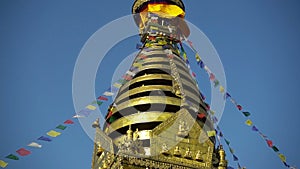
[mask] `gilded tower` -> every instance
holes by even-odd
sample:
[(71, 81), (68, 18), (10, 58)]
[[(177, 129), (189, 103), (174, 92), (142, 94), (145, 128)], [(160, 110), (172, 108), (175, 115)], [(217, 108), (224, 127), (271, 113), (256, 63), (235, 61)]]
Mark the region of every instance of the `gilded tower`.
[(163, 168), (168, 169), (227, 169), (227, 163), (224, 150), (221, 146), (215, 147), (215, 137), (207, 135), (207, 131), (214, 131), (214, 126), (207, 112), (209, 107), (203, 102), (197, 83), (190, 74), (190, 70), (186, 63), (180, 56), (181, 42), (190, 34), (188, 26), (184, 20), (185, 12), (185, 8), (182, 0), (136, 0), (132, 7), (132, 12), (136, 23), (139, 28), (140, 37), (143, 44), (129, 71), (129, 76), (120, 88), (118, 93), (115, 99), (109, 108), (106, 116), (104, 126), (100, 127), (99, 120), (95, 121), (92, 126), (96, 129), (95, 144), (92, 163), (92, 169), (106, 169), (110, 168), (121, 169)]

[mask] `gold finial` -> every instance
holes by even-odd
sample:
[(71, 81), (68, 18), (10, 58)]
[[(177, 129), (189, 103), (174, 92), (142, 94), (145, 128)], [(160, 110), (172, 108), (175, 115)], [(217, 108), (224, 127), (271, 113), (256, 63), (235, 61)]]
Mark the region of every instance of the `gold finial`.
[(95, 128), (100, 128), (99, 118), (98, 118), (93, 122), (92, 127)]
[(226, 155), (222, 145), (219, 146), (219, 151), (218, 151), (220, 159), (219, 165), (218, 169), (226, 169), (227, 167), (227, 160), (225, 158)]

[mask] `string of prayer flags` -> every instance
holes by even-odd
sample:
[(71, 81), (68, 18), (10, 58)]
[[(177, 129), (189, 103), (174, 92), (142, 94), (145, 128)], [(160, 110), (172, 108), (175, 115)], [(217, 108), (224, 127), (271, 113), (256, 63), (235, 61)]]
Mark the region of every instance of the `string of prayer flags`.
[(26, 146), (37, 148), (42, 148), (42, 145), (39, 144), (35, 142), (32, 142)]
[(49, 142), (53, 141), (49, 138), (44, 136), (42, 136), (37, 139), (40, 140)]
[(0, 160), (0, 167), (3, 168), (7, 167), (8, 163), (2, 160)]
[(61, 135), (61, 133), (53, 130), (50, 131), (46, 133), (46, 134), (51, 137), (59, 137), (57, 136)]
[(4, 158), (6, 158), (14, 160), (19, 160), (19, 157), (15, 156), (17, 155), (10, 154), (9, 155)]
[(26, 156), (32, 153), (28, 150), (24, 148), (20, 148), (20, 149), (16, 151), (20, 156)]
[(230, 141), (229, 141), (226, 139), (224, 139), (227, 145), (230, 145)]
[[(195, 57), (198, 65), (200, 65), (200, 68), (204, 69), (209, 76), (210, 80), (213, 81), (215, 87), (219, 85), (219, 82), (211, 71), (205, 64), (201, 59), (197, 51), (195, 49), (194, 51), (195, 53)], [(272, 141), (268, 139), (265, 139), (268, 137), (259, 131), (259, 130), (253, 123), (250, 119), (247, 119), (245, 123), (246, 125), (251, 126), (252, 126), (252, 131), (258, 132), (260, 136), (266, 140), (269, 147), (273, 149), (274, 152), (279, 152), (279, 149), (275, 146), (274, 146)], [(224, 97), (227, 101), (228, 98), (245, 117), (249, 117), (251, 115), (250, 112), (245, 111), (241, 111), (243, 110), (243, 107), (236, 102), (228, 92), (227, 91), (224, 95)], [(290, 165), (286, 163), (286, 158), (283, 154), (279, 153), (279, 156), (281, 160), (284, 164), (285, 166), (290, 168)], [(191, 42), (187, 42), (189, 43), (191, 48), (193, 49), (192, 43)], [(223, 93), (224, 93), (225, 88), (224, 90), (220, 88), (220, 92)], [(181, 44), (181, 48), (183, 48), (182, 46)], [(234, 159), (236, 159), (235, 156)], [(241, 168), (240, 165), (239, 168)]]

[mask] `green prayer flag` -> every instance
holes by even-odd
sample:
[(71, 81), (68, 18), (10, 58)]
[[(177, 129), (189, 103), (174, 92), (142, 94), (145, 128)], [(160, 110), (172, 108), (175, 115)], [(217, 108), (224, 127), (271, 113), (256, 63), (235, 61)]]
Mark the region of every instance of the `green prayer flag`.
[(111, 123), (117, 119), (113, 116), (111, 116), (109, 120), (109, 123)]
[(229, 142), (226, 138), (225, 141), (228, 146), (230, 144), (230, 140)]
[(56, 127), (57, 129), (64, 130), (68, 127), (66, 126), (60, 125)]
[(275, 146), (272, 147), (272, 148), (275, 152), (279, 152), (279, 149)]
[(11, 154), (7, 156), (6, 157), (6, 158), (14, 160), (19, 160), (19, 158), (15, 155)]
[(243, 112), (244, 116), (248, 117), (248, 116), (252, 115), (248, 112)]

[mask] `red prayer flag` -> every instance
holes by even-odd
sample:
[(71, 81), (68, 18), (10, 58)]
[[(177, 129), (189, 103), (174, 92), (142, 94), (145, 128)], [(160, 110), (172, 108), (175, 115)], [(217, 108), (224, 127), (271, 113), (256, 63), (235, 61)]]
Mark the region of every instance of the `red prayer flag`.
[(238, 110), (242, 111), (240, 110), (242, 110), (242, 106), (241, 105), (237, 105)]
[(75, 123), (71, 120), (67, 120), (63, 123), (66, 124), (73, 124)]
[(104, 97), (105, 96), (102, 96), (98, 97), (98, 100), (101, 100), (108, 101), (108, 98)]
[(199, 113), (198, 116), (200, 119), (205, 118), (207, 116), (203, 113)]
[(267, 143), (269, 147), (273, 147), (273, 142), (270, 140), (266, 140)]
[(215, 75), (212, 73), (210, 73), (210, 77), (209, 77), (211, 81), (215, 80)]
[(20, 156), (26, 156), (32, 153), (30, 151), (25, 149), (26, 148), (22, 148), (16, 151)]
[(196, 77), (196, 75), (193, 71), (192, 73), (193, 77)]

